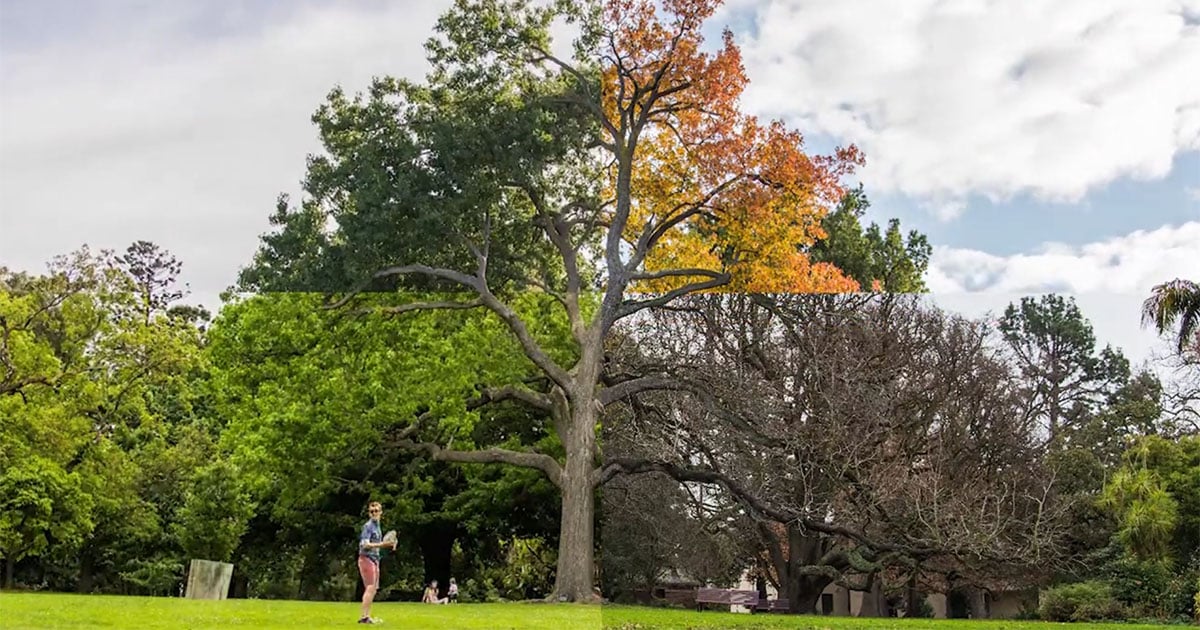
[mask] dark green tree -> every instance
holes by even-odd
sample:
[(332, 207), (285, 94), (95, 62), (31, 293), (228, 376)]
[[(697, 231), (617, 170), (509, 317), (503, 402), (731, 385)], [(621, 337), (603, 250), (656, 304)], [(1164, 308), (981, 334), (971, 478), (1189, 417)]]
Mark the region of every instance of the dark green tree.
[(1046, 442), (1054, 449), (1064, 448), (1070, 430), (1087, 421), (1130, 377), (1129, 363), (1120, 351), (1108, 346), (1098, 352), (1092, 326), (1079, 309), (1073, 298), (1049, 293), (1039, 298), (1025, 297), (1017, 304), (1009, 304), (1000, 320), (999, 328), (1024, 381), (1026, 405), (1025, 412), (1030, 421), (1039, 423), (1045, 432)]
[(813, 262), (830, 262), (858, 282), (863, 289), (902, 293), (925, 292), (924, 274), (927, 270), (932, 249), (925, 235), (911, 229), (906, 238), (901, 232), (899, 220), (894, 218), (889, 221), (886, 231), (873, 222), (864, 229), (862, 219), (870, 204), (861, 185), (846, 193), (836, 209), (822, 219), (821, 226), (827, 234), (826, 238), (815, 243), (809, 251)]

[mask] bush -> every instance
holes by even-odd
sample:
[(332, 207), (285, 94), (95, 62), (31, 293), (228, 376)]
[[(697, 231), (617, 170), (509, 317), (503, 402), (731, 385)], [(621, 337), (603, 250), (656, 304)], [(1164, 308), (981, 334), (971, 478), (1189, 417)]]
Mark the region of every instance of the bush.
[(1042, 593), (1039, 615), (1043, 620), (1060, 622), (1113, 620), (1123, 618), (1126, 613), (1124, 606), (1115, 598), (1111, 585), (1098, 581), (1089, 581), (1050, 588)]
[(1197, 579), (1195, 584), (1196, 590), (1193, 601), (1193, 610), (1194, 618), (1198, 621), (1200, 621), (1200, 578)]
[(1187, 567), (1175, 570), (1166, 561), (1141, 561), (1127, 557), (1109, 563), (1104, 569), (1116, 599), (1126, 605), (1131, 616), (1164, 620), (1193, 618), (1195, 609), (1194, 597), (1195, 591), (1194, 586), (1199, 570), (1194, 562)]
[(1188, 573), (1174, 576), (1170, 581), (1162, 598), (1164, 618), (1176, 620), (1182, 620), (1186, 621), (1192, 618), (1196, 610), (1195, 601), (1196, 573)]

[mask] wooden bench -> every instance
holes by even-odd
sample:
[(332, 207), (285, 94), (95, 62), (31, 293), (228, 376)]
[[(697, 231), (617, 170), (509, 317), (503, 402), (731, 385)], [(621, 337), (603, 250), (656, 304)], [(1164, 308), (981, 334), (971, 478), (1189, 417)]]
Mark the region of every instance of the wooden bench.
[(662, 588), (658, 596), (663, 600), (671, 604), (687, 608), (690, 608), (696, 605), (696, 588), (690, 588), (682, 589)]
[(755, 609), (758, 612), (781, 612), (785, 613), (789, 611), (789, 603), (787, 599), (779, 599), (771, 600), (763, 598), (765, 599), (760, 599)]
[(726, 606), (739, 605), (749, 607), (752, 611), (759, 606), (759, 596), (757, 591), (751, 590), (742, 590), (707, 588), (697, 588), (695, 601), (698, 608), (702, 609), (705, 604), (721, 605)]

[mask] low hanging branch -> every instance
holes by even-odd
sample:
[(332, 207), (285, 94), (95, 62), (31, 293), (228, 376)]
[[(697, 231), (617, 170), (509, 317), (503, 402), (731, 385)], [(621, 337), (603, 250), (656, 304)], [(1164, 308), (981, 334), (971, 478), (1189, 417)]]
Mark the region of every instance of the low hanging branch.
[(419, 443), (413, 442), (410, 447), (415, 450), (421, 450), (434, 460), (461, 463), (500, 463), (541, 470), (557, 486), (561, 486), (562, 467), (556, 460), (545, 454), (515, 451), (498, 448), (490, 448), (481, 450), (463, 451), (444, 449), (435, 444), (423, 442)]

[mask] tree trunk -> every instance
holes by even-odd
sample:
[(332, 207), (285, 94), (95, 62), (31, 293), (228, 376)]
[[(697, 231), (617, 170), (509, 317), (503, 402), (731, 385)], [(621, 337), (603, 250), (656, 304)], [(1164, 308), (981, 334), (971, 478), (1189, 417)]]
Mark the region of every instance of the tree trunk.
[(90, 549), (86, 548), (81, 552), (80, 571), (77, 583), (77, 592), (86, 594), (91, 592), (94, 587), (94, 563), (92, 554)]
[[(795, 594), (789, 594), (789, 612), (797, 614), (816, 614), (816, 606), (827, 583), (816, 584), (810, 579), (794, 580), (788, 586), (795, 585)], [(789, 591), (794, 590), (789, 587)]]
[(828, 543), (821, 535), (805, 534), (794, 522), (787, 525), (788, 546), (786, 558), (780, 558), (786, 565), (777, 569), (780, 579), (785, 582), (788, 601), (789, 612), (795, 614), (814, 614), (821, 594), (832, 580), (828, 576), (803, 574), (803, 568), (819, 565)]
[(5, 558), (4, 584), (4, 588), (10, 590), (13, 588), (14, 561), (10, 558)]
[(594, 577), (594, 522), (595, 492), (592, 478), (594, 466), (595, 422), (595, 408), (587, 403), (572, 405), (570, 422), (562, 436), (565, 449), (565, 464), (562, 471), (561, 486), (561, 517), (559, 550), (555, 588), (552, 598), (558, 601), (595, 602), (597, 598), (593, 591)]

